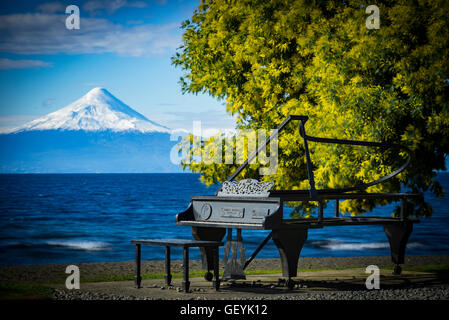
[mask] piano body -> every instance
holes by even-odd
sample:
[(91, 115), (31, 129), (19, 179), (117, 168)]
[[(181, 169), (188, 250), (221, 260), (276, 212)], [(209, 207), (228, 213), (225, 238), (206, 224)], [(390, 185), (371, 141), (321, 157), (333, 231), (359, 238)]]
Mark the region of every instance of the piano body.
[[(222, 241), (227, 232), (227, 238), (223, 260), (225, 264), (223, 280), (236, 279), (245, 279), (244, 270), (271, 238), (279, 251), (283, 276), (287, 278), (286, 285), (293, 288), (294, 282), (291, 278), (297, 276), (297, 267), (301, 250), (307, 239), (309, 229), (322, 228), (328, 226), (363, 225), (382, 225), (390, 244), (392, 261), (395, 265), (395, 273), (400, 274), (401, 270), (400, 264), (404, 263), (406, 245), (413, 226), (419, 220), (408, 218), (406, 202), (407, 198), (420, 196), (419, 194), (401, 193), (372, 193), (360, 192), (370, 186), (390, 179), (405, 169), (410, 159), (400, 168), (387, 176), (375, 181), (351, 188), (320, 190), (315, 189), (312, 166), (308, 149), (308, 142), (350, 144), (385, 148), (393, 145), (381, 143), (311, 137), (306, 135), (304, 126), (309, 117), (303, 116), (289, 116), (267, 140), (264, 145), (260, 146), (228, 179), (217, 192), (215, 196), (192, 196), (190, 204), (187, 209), (176, 216), (176, 225), (191, 226), (193, 237), (198, 240)], [(272, 184), (251, 179), (235, 182), (235, 178), (280, 131), (292, 120), (300, 120), (299, 132), (304, 141), (305, 153), (311, 190), (270, 190)], [(401, 202), (401, 209), (399, 218), (387, 217), (342, 217), (339, 213), (339, 201), (347, 199), (367, 199), (370, 198), (390, 198)], [(318, 201), (318, 217), (309, 219), (283, 219), (283, 205), (285, 201)], [(271, 232), (255, 251), (247, 261), (245, 258), (245, 250), (242, 244), (242, 229), (272, 230)], [(204, 278), (211, 279), (213, 256), (209, 248), (201, 248), (203, 267), (208, 270)], [(324, 201), (335, 201), (334, 217), (323, 217)], [(237, 229), (237, 237), (233, 239), (233, 229)], [(240, 188), (245, 191), (234, 192)], [(247, 190), (256, 190), (248, 193)]]

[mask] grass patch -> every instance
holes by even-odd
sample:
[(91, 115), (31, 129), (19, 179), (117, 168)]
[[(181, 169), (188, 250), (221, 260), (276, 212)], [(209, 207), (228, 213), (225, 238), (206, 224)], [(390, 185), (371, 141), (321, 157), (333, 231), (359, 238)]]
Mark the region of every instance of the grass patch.
[[(444, 264), (442, 265), (407, 266), (403, 266), (403, 271), (422, 272), (426, 272), (442, 274), (449, 274), (449, 265)], [(103, 282), (126, 281), (130, 281), (134, 280), (134, 274), (130, 274), (126, 275), (114, 275), (101, 277), (82, 279), (82, 282)], [(282, 269), (271, 269), (269, 270), (246, 270), (244, 274), (248, 275), (280, 274), (282, 274)], [(312, 272), (334, 270), (356, 269), (361, 267), (335, 267), (333, 268), (307, 269), (298, 269), (298, 275), (303, 272)], [(142, 279), (143, 280), (164, 279), (165, 273), (147, 273), (141, 275)], [(204, 277), (205, 271), (203, 270), (193, 270), (188, 273), (190, 278)], [(172, 279), (183, 279), (183, 273), (181, 272), (172, 273)], [(380, 269), (393, 270), (394, 266), (388, 265), (390, 266), (379, 266)], [(221, 277), (224, 271), (220, 271), (220, 275)]]
[[(424, 272), (441, 274), (443, 273), (448, 274), (449, 272), (449, 264), (442, 264), (440, 265), (433, 265), (413, 266), (406, 266), (402, 267), (403, 271), (418, 272)], [(389, 269), (393, 270), (394, 266), (386, 266), (382, 268), (385, 269)]]
[[(104, 282), (123, 281), (127, 281), (134, 280), (134, 274), (129, 275), (114, 275), (102, 277), (84, 279), (83, 282)], [(164, 279), (165, 273), (147, 273), (141, 275), (142, 280)], [(205, 276), (204, 275), (205, 271), (189, 271), (189, 278), (201, 277)], [(171, 273), (173, 279), (179, 279), (183, 278), (183, 273)]]
[(50, 287), (48, 284), (19, 283), (8, 282), (6, 283), (0, 283), (0, 300), (48, 300), (52, 298)]
[[(102, 282), (125, 281), (129, 281), (134, 280), (134, 274), (127, 275), (114, 275), (94, 278), (82, 279), (82, 282)], [(283, 270), (279, 269), (271, 269), (269, 270), (246, 270), (245, 273), (247, 275), (253, 275), (276, 274), (281, 274)], [(142, 279), (143, 280), (164, 279), (165, 273), (147, 273), (141, 275)], [(203, 277), (206, 271), (204, 270), (194, 270), (189, 272), (189, 277), (194, 278)], [(330, 270), (345, 269), (349, 268), (338, 268), (328, 269), (322, 268), (324, 269), (298, 269), (298, 273), (303, 272), (308, 272)], [(175, 273), (171, 273), (173, 279), (183, 279), (183, 272), (177, 272)], [(221, 277), (223, 274), (222, 269), (219, 273)]]
[[(134, 274), (130, 275), (113, 275), (104, 277), (92, 278), (81, 280), (84, 282), (104, 282), (123, 281), (127, 281), (134, 280)], [(143, 280), (164, 279), (165, 273), (147, 273), (141, 275), (142, 279)], [(192, 278), (203, 277), (206, 272), (201, 270), (199, 271), (189, 271), (189, 277)], [(173, 279), (183, 279), (183, 273), (177, 273), (171, 273)], [(219, 273), (222, 275), (222, 272)]]

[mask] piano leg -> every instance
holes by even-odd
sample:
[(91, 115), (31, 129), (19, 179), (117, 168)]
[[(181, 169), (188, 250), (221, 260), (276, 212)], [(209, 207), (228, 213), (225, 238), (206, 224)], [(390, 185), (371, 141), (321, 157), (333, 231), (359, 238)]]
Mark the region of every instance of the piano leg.
[(189, 247), (184, 247), (183, 250), (184, 251), (183, 254), (184, 257), (183, 262), (183, 274), (184, 276), (182, 282), (182, 288), (183, 292), (188, 293), (190, 288), (189, 273)]
[(219, 270), (219, 247), (217, 246), (218, 247), (213, 247), (214, 255), (214, 275), (213, 286), (215, 287), (216, 291), (218, 291), (220, 287)]
[(308, 232), (308, 228), (297, 228), (293, 229), (273, 229), (272, 238), (279, 251), (281, 262), (282, 267), (283, 277), (289, 277), (288, 282), (292, 283), (290, 277), (297, 277), (297, 269), (299, 256), (303, 246), (307, 239)]
[(400, 275), (401, 269), (400, 264), (403, 264), (405, 259), (405, 252), (408, 239), (413, 229), (413, 223), (407, 222), (403, 222), (401, 223), (389, 224), (385, 224), (384, 227), (385, 234), (387, 235), (390, 245), (391, 255), (392, 261), (395, 265), (394, 274)]
[[(195, 240), (210, 241), (221, 241), (226, 233), (226, 228), (194, 227), (192, 227), (192, 234)], [(211, 272), (214, 268), (214, 247), (202, 247), (200, 248), (202, 260), (202, 265), (203, 269), (207, 270), (205, 277), (207, 281), (212, 281), (213, 277)]]

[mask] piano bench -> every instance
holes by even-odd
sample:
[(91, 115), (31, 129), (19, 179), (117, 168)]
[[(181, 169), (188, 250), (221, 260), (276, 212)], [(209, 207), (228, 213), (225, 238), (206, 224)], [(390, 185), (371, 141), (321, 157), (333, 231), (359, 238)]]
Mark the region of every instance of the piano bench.
[(135, 284), (137, 288), (141, 288), (141, 245), (156, 245), (165, 246), (165, 279), (166, 285), (171, 285), (171, 266), (170, 249), (172, 246), (179, 247), (183, 247), (184, 251), (183, 269), (184, 277), (182, 283), (182, 289), (185, 293), (189, 292), (190, 285), (189, 276), (189, 247), (209, 247), (213, 249), (214, 255), (213, 263), (214, 265), (214, 278), (213, 285), (218, 292), (220, 286), (219, 273), (219, 252), (218, 248), (224, 244), (218, 241), (205, 241), (185, 239), (145, 239), (143, 240), (132, 240), (131, 243), (136, 244), (136, 269)]

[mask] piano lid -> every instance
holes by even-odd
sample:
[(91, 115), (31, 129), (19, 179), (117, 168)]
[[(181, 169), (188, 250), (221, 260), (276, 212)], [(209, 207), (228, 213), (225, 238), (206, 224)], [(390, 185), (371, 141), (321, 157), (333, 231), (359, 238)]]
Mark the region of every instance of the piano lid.
[[(365, 194), (365, 190), (369, 187), (386, 181), (394, 177), (406, 169), (410, 162), (411, 158), (411, 151), (406, 147), (401, 145), (383, 142), (375, 142), (340, 139), (317, 137), (307, 135), (305, 131), (305, 124), (309, 116), (295, 115), (290, 115), (280, 124), (273, 134), (268, 137), (265, 142), (261, 144), (257, 150), (250, 155), (246, 161), (229, 176), (226, 182), (217, 190), (216, 195), (229, 196), (231, 192), (233, 196), (245, 197), (249, 196), (254, 197), (279, 197), (287, 201), (301, 201), (305, 200), (312, 201), (318, 201), (325, 198), (329, 195), (333, 196), (338, 195), (347, 196), (348, 192), (361, 191)], [(379, 148), (394, 148), (405, 152), (408, 156), (403, 165), (389, 174), (375, 180), (351, 187), (336, 189), (316, 189), (312, 163), (308, 146), (308, 141), (317, 143), (338, 144), (364, 146)], [(275, 190), (269, 191), (275, 182), (261, 182), (255, 183), (253, 179), (245, 179), (236, 184), (234, 183), (234, 179), (243, 171), (260, 152), (266, 148), (267, 144), (279, 134), (287, 125), (291, 120), (300, 121), (298, 128), (300, 136), (303, 138), (308, 177), (310, 188), (309, 190)]]

